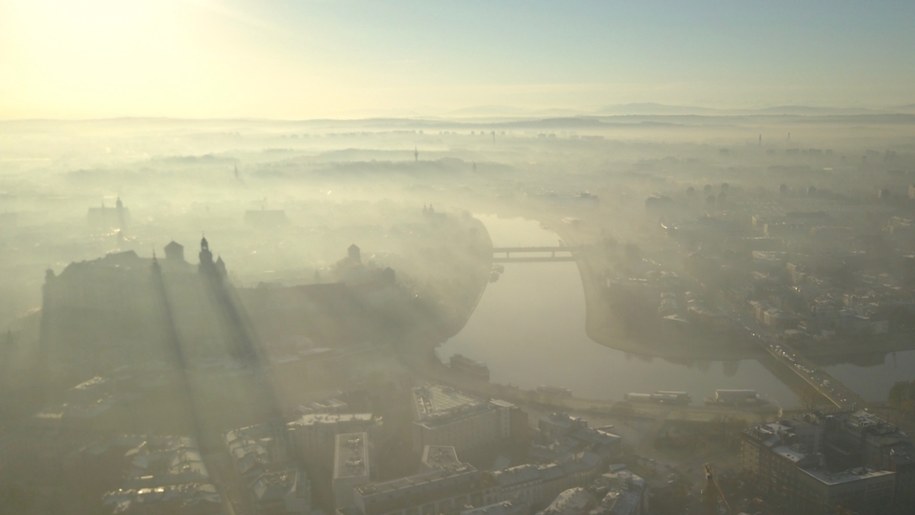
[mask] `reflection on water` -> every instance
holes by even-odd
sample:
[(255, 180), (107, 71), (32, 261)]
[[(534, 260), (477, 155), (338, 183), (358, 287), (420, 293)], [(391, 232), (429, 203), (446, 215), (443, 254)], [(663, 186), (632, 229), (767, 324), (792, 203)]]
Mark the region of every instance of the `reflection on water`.
[[(456, 352), (488, 364), (493, 382), (514, 384), (526, 388), (547, 385), (569, 388), (579, 397), (620, 400), (627, 391), (687, 390), (697, 402), (710, 395), (718, 388), (741, 388), (754, 389), (787, 407), (798, 404), (796, 395), (755, 360), (705, 361), (674, 363), (661, 359), (634, 355), (603, 346), (591, 340), (585, 332), (585, 304), (580, 275), (575, 263), (521, 263), (505, 264), (505, 270), (498, 282), (489, 284), (476, 310), (462, 331), (443, 345), (438, 352), (444, 361)], [(539, 227), (535, 222), (518, 218), (504, 219), (491, 216), (479, 216), (490, 232), (494, 244), (500, 246), (555, 245), (558, 239), (556, 235)]]
[(862, 365), (849, 363), (826, 366), (825, 370), (866, 399), (872, 401), (885, 401), (890, 389), (896, 381), (915, 381), (915, 351), (911, 350), (884, 355), (883, 359), (872, 365)]

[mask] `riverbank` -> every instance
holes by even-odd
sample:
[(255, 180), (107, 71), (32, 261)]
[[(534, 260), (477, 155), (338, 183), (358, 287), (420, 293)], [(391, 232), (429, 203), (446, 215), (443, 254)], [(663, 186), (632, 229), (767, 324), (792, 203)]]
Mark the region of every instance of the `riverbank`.
[[(758, 359), (766, 354), (749, 340), (742, 342), (732, 337), (723, 342), (720, 338), (699, 338), (687, 335), (680, 335), (675, 339), (669, 337), (653, 338), (649, 342), (612, 325), (613, 308), (608, 299), (604, 278), (599, 271), (602, 265), (602, 257), (599, 250), (594, 250), (601, 240), (599, 232), (585, 230), (586, 224), (569, 224), (554, 218), (545, 218), (539, 223), (559, 235), (564, 245), (582, 247), (586, 249), (576, 255), (575, 262), (579, 270), (586, 303), (586, 326), (588, 334), (593, 340), (603, 345), (627, 352), (677, 361), (712, 360)], [(863, 344), (859, 342), (830, 342), (803, 346), (802, 351), (806, 357), (823, 364), (853, 363), (868, 358), (881, 357), (894, 352), (915, 350), (915, 339), (908, 335), (890, 335), (884, 338), (871, 340)]]
[(697, 422), (713, 422), (722, 420), (741, 421), (750, 424), (775, 418), (779, 409), (775, 404), (769, 404), (744, 409), (729, 407), (702, 405), (679, 405), (636, 403), (620, 400), (583, 398), (574, 396), (554, 395), (504, 384), (495, 383), (453, 370), (440, 361), (433, 349), (429, 349), (425, 337), (413, 340), (406, 348), (413, 349), (400, 355), (402, 364), (419, 380), (443, 384), (486, 398), (499, 398), (522, 406), (530, 406), (540, 411), (549, 410), (592, 415), (673, 420)]

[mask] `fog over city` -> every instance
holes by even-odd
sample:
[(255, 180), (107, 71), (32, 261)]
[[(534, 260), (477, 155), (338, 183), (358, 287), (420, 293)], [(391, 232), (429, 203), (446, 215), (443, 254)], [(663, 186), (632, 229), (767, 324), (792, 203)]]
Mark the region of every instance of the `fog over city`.
[(909, 57), (915, 8), (903, 2), (815, 5), (698, 2), (694, 5), (525, 3), (154, 1), (72, 3), (0, 0), (0, 76), (0, 156), (0, 513), (23, 514), (736, 514), (905, 515), (915, 510), (915, 162), (915, 70)]

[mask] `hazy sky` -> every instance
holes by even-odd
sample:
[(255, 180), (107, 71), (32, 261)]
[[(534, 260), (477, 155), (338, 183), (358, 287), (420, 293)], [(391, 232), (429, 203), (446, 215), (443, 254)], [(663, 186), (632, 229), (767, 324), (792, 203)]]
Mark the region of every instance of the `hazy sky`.
[(563, 108), (587, 110), (613, 104), (648, 102), (728, 107), (755, 107), (787, 104), (879, 106), (915, 103), (915, 1), (726, 1), (486, 1), (176, 0), (0, 0), (0, 118), (146, 116), (298, 118), (390, 114), (439, 114), (469, 106), (502, 105), (536, 109)]

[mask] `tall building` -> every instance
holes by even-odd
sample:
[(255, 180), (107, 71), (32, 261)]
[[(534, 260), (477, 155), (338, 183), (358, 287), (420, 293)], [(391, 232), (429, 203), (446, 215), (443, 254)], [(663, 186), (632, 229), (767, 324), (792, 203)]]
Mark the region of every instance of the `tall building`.
[(370, 482), (371, 466), (369, 439), (368, 433), (364, 432), (358, 433), (343, 433), (336, 436), (335, 445), (334, 469), (332, 483), (336, 510), (346, 513), (350, 513), (355, 509), (354, 488)]
[(740, 458), (742, 468), (754, 475), (761, 492), (787, 513), (826, 515), (842, 508), (864, 514), (888, 513), (893, 505), (906, 502), (905, 496), (911, 495), (914, 451), (911, 441), (894, 427), (865, 410), (852, 413), (823, 414), (810, 413), (800, 417), (751, 427), (743, 433)]

